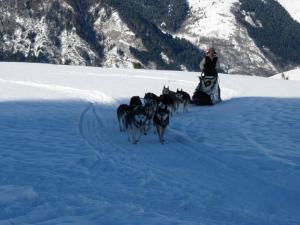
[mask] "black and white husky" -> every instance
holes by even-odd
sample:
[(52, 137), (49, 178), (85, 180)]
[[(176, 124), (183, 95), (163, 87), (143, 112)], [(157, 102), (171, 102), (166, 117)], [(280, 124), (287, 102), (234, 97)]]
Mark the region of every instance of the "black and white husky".
[(128, 134), (128, 140), (134, 144), (137, 144), (140, 140), (142, 133), (145, 132), (145, 128), (147, 120), (147, 118), (146, 111), (144, 106), (136, 106), (138, 107), (134, 107), (132, 111), (128, 114), (126, 121), (126, 122), (128, 129), (127, 128)]
[(173, 113), (177, 114), (178, 112), (179, 107), (180, 103), (179, 99), (177, 97), (176, 92), (170, 90), (169, 87), (165, 87), (164, 85), (162, 92), (162, 96), (164, 96), (164, 98), (170, 98), (166, 101), (172, 101), (172, 104), (170, 105), (168, 105), (170, 109), (171, 115), (175, 114)]
[(121, 132), (125, 132), (126, 131), (128, 127), (127, 122), (128, 116), (132, 113), (133, 109), (133, 108), (128, 105), (124, 104), (123, 104), (119, 106), (117, 110), (117, 116), (119, 123), (120, 130)]
[(146, 134), (149, 132), (153, 125), (153, 119), (155, 112), (157, 108), (157, 103), (153, 102), (151, 103), (146, 103), (145, 106), (146, 117), (147, 119), (145, 125), (144, 135), (148, 135)]
[(143, 105), (142, 104), (142, 102), (139, 96), (133, 96), (132, 98), (131, 96), (130, 103), (129, 105), (135, 107)]
[(190, 95), (186, 92), (181, 89), (182, 90), (177, 89), (176, 95), (180, 102), (183, 106), (183, 111), (186, 112), (188, 111), (188, 107), (190, 103), (191, 99)]
[(145, 94), (144, 98), (144, 102), (145, 104), (149, 104), (158, 103), (160, 99), (159, 98), (158, 96), (153, 93), (149, 92)]
[(156, 130), (158, 134), (159, 140), (161, 144), (164, 144), (165, 140), (164, 141), (164, 136), (166, 129), (169, 124), (169, 111), (166, 105), (163, 104), (159, 106), (154, 115), (153, 122), (156, 128)]

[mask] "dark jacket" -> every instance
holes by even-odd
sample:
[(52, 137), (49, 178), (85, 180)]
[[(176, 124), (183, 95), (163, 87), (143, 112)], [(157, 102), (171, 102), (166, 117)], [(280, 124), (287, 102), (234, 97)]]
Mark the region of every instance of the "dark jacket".
[(200, 68), (203, 72), (205, 76), (217, 76), (218, 74), (219, 69), (220, 71), (220, 66), (219, 61), (217, 56), (214, 56), (212, 59), (208, 56), (207, 56), (201, 61), (200, 66)]

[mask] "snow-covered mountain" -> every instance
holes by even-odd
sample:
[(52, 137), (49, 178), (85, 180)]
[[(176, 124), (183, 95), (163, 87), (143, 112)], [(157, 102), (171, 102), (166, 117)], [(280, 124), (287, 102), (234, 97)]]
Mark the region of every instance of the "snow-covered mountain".
[(300, 82), (257, 77), (220, 75), (223, 103), (212, 107), (190, 107), (188, 113), (180, 113), (170, 119), (165, 145), (159, 144), (158, 139), (152, 132), (135, 145), (128, 143), (127, 135), (119, 132), (116, 109), (119, 104), (128, 102), (132, 95), (142, 95), (149, 91), (159, 94), (165, 84), (174, 90), (181, 88), (192, 94), (197, 84), (197, 73), (166, 71), (132, 70), (16, 63), (0, 63), (0, 225), (18, 224), (55, 225), (79, 224), (90, 225), (106, 224), (189, 225), (272, 225), (277, 224), (292, 225), (300, 224), (300, 162), (299, 141), (300, 125)]
[[(258, 29), (264, 30), (266, 25), (271, 21), (261, 21), (257, 16), (258, 13), (263, 13), (264, 8), (260, 8), (255, 4), (265, 2), (267, 10), (271, 11), (269, 20), (272, 20), (272, 17), (278, 17), (286, 10), (277, 5), (275, 1), (249, 1), (247, 2), (252, 8), (247, 9), (243, 9), (244, 1), (238, 0), (204, 0), (200, 1), (196, 0), (189, 0), (189, 4), (191, 9), (189, 14), (178, 35), (186, 38), (201, 48), (206, 50), (208, 46), (214, 46), (218, 51), (222, 61), (224, 70), (230, 73), (264, 74), (268, 74), (283, 70), (284, 66), (277, 62), (276, 57), (283, 58), (286, 52), (281, 55), (277, 52), (277, 56), (271, 55), (267, 52), (274, 52), (274, 45), (267, 41), (262, 45), (242, 22), (246, 22), (251, 27), (259, 27)], [(283, 0), (279, 2), (290, 12), (294, 19), (298, 18), (300, 14), (296, 14), (300, 9), (299, 1), (290, 0)], [(286, 39), (279, 42), (278, 45), (287, 46), (292, 45), (295, 47), (294, 42), (289, 42), (287, 38), (270, 30), (270, 35), (274, 35), (274, 39), (279, 38)], [(300, 27), (298, 23), (296, 32), (298, 36)], [(277, 25), (282, 28), (289, 25), (290, 20), (286, 25)], [(253, 7), (257, 9), (257, 12), (254, 12)], [(289, 32), (294, 33), (294, 31), (287, 29)], [(295, 48), (296, 52), (300, 48)], [(295, 64), (299, 64), (298, 60)], [(287, 66), (290, 63), (286, 62)], [(287, 42), (284, 44), (281, 42)]]
[[(300, 65), (300, 59), (298, 51), (300, 36), (299, 11), (299, 3), (292, 0), (256, 0), (252, 1), (238, 0), (169, 0), (156, 3), (149, 1), (91, 0), (78, 1), (70, 0), (40, 1), (42, 0), (28, 1), (13, 0), (8, 2), (1, 1), (0, 28), (0, 36), (1, 44), (0, 60), (9, 61), (22, 61), (45, 62), (60, 64), (91, 65), (108, 67), (131, 68), (169, 69), (198, 70), (198, 63), (208, 46), (214, 46), (217, 50), (221, 59), (222, 68), (225, 72), (261, 75), (271, 75)], [(181, 40), (176, 37), (187, 39), (188, 41)]]
[(267, 58), (256, 44), (253, 39), (249, 37), (248, 33), (245, 27), (241, 26), (233, 12), (233, 10), (238, 10), (238, 0), (217, 0), (213, 1), (209, 0), (205, 0), (201, 1), (197, 0), (188, 0), (191, 8), (188, 18), (180, 32), (182, 36), (190, 40), (202, 49), (206, 49), (210, 46), (214, 46), (219, 53), (223, 67), (228, 73), (243, 73), (246, 71), (251, 74), (255, 73), (258, 74), (274, 73), (277, 69)]

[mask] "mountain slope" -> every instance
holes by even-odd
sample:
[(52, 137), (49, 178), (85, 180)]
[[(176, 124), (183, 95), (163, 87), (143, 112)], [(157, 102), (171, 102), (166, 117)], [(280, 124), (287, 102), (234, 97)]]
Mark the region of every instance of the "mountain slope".
[(123, 68), (138, 68), (199, 71), (199, 62), (203, 56), (208, 46), (214, 46), (219, 54), (223, 71), (235, 74), (245, 74), (269, 76), (299, 66), (300, 62), (298, 51), (300, 36), (300, 24), (294, 20), (297, 16), (298, 5), (289, 0), (268, 0), (264, 1), (258, 0), (253, 1), (235, 0), (217, 0), (213, 1), (179, 0), (156, 1), (86, 0), (82, 1), (72, 0), (35, 0), (27, 1), (14, 0), (7, 2), (0, 2), (1, 9), (0, 16), (0, 61), (16, 61), (45, 62), (59, 64), (86, 65)]
[(298, 82), (253, 77), (220, 75), (223, 103), (212, 107), (190, 107), (189, 113), (181, 113), (171, 118), (165, 145), (160, 145), (157, 138), (152, 132), (147, 136), (143, 136), (139, 145), (132, 145), (128, 143), (126, 134), (119, 133), (116, 115), (116, 107), (121, 103), (127, 103), (131, 95), (143, 95), (147, 90), (159, 94), (164, 85), (168, 85), (171, 89), (182, 88), (191, 94), (197, 84), (197, 73), (164, 71), (126, 70), (91, 68), (34, 64), (0, 63), (0, 150), (0, 224), (146, 224), (237, 225), (244, 224), (248, 225), (299, 224), (300, 220), (299, 211), (300, 160), (298, 148), (300, 127), (298, 122), (300, 89)]
[(216, 49), (220, 57), (223, 69), (229, 73), (242, 73), (246, 72), (250, 74), (271, 74), (277, 71), (276, 67), (272, 64), (255, 43), (249, 36), (246, 29), (238, 23), (234, 14), (233, 11), (239, 10), (237, 5), (239, 1), (235, 0), (225, 1), (221, 0), (213, 1), (206, 0), (202, 1), (193, 0), (189, 0), (189, 4), (191, 8), (190, 13), (187, 20), (180, 31), (179, 35), (184, 37), (191, 41), (202, 49), (206, 49), (210, 46), (214, 46)]
[[(157, 28), (157, 24), (164, 19), (165, 29), (175, 30), (182, 22), (188, 9), (185, 0), (169, 0), (170, 4), (162, 3), (156, 4), (155, 7), (150, 5), (146, 7), (141, 3), (136, 3), (136, 8), (132, 8), (130, 4), (135, 2), (127, 2), (116, 0), (95, 1), (91, 0), (80, 1), (70, 0), (43, 1), (39, 0), (24, 2), (16, 0), (10, 2), (6, 5), (1, 1), (1, 18), (0, 33), (1, 47), (0, 60), (11, 61), (50, 62), (48, 63), (103, 66), (133, 68), (133, 66), (140, 66), (142, 61), (144, 67), (148, 68), (169, 69), (176, 69), (185, 68), (199, 70), (198, 62), (204, 55), (201, 51), (187, 41), (176, 39)], [(172, 6), (177, 8), (175, 17), (172, 10)], [(156, 7), (160, 7), (158, 12), (154, 11)], [(164, 60), (162, 56), (166, 56), (169, 60)], [(164, 14), (169, 10), (169, 15)], [(156, 21), (157, 16), (161, 17)], [(148, 38), (151, 33), (151, 39)]]
[(294, 19), (300, 23), (300, 2), (295, 0), (277, 0), (289, 13)]
[(250, 36), (270, 60), (280, 68), (282, 68), (286, 70), (291, 68), (300, 63), (298, 46), (300, 45), (300, 24), (293, 20), (289, 13), (276, 1), (272, 0), (267, 0), (263, 1), (257, 0), (250, 1), (240, 0), (241, 3), (240, 8), (236, 15), (241, 24), (245, 26)]

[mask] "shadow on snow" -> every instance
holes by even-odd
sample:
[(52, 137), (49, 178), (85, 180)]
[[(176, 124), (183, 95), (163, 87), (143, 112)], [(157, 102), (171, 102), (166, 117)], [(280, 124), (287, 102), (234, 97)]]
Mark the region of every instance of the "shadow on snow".
[[(71, 224), (80, 221), (86, 224), (123, 224), (127, 223), (134, 224), (195, 224), (299, 224), (300, 180), (299, 123), (300, 107), (300, 99), (261, 98), (251, 97), (234, 99), (212, 107), (191, 107), (189, 113), (181, 113), (171, 119), (171, 124), (167, 134), (167, 144), (163, 146), (158, 143), (158, 138), (152, 134), (142, 138), (141, 143), (135, 146), (128, 143), (126, 135), (119, 132), (116, 116), (116, 106), (96, 104), (79, 101), (25, 101), (0, 103), (0, 222), (4, 224), (19, 223), (48, 224), (52, 223), (63, 224), (67, 219)], [(122, 99), (121, 103), (128, 103), (129, 99)]]

